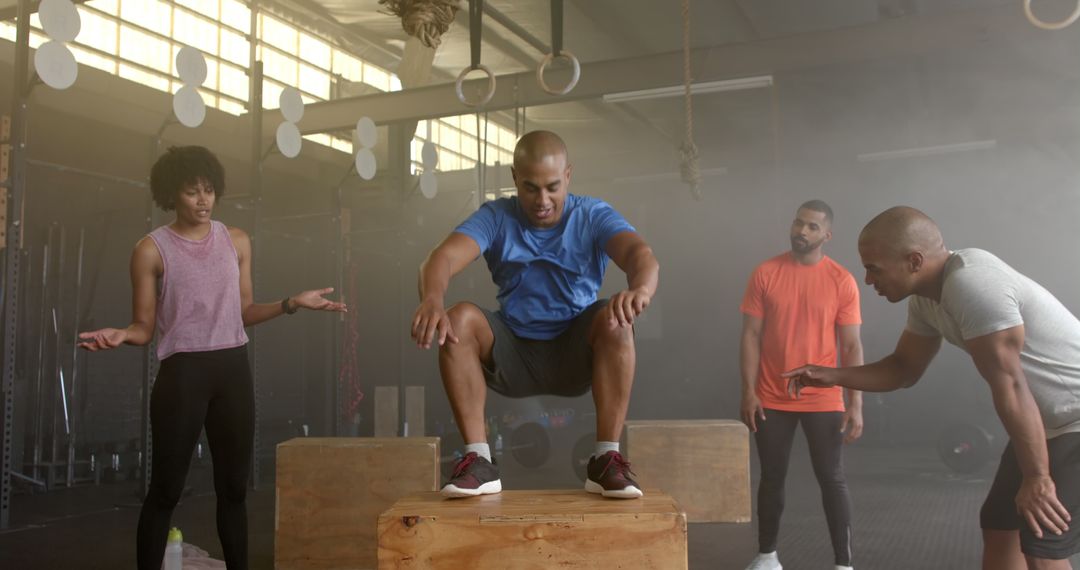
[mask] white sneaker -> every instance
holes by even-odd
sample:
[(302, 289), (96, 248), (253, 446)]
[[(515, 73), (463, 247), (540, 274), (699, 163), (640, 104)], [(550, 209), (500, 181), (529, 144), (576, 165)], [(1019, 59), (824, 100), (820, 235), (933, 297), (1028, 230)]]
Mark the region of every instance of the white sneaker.
[(775, 551), (770, 553), (759, 553), (751, 562), (747, 567), (746, 570), (782, 570), (782, 566), (779, 561), (777, 553)]

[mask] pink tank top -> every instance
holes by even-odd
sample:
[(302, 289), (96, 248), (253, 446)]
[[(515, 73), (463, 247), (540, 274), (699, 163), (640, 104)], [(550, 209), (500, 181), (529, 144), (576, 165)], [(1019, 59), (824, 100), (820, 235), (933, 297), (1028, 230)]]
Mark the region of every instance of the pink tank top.
[(202, 240), (193, 240), (182, 237), (166, 226), (159, 227), (149, 234), (157, 246), (163, 262), (163, 272), (157, 304), (156, 326), (157, 330), (157, 356), (160, 361), (177, 352), (194, 352), (218, 350), (240, 346), (248, 342), (242, 321), (239, 285), (239, 267), (238, 256), (226, 225), (212, 219), (210, 232)]

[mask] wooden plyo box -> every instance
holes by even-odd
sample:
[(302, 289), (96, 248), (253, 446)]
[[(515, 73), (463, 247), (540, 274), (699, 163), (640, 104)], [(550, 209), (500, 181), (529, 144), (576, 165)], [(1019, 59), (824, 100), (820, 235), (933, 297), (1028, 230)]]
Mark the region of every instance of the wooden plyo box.
[(439, 438), (297, 438), (278, 444), (276, 463), (275, 566), (279, 570), (303, 569), (360, 569), (375, 568), (377, 564), (376, 532), (378, 516), (402, 497), (439, 488)]
[(626, 453), (639, 484), (649, 488), (658, 488), (672, 495), (685, 510), (689, 522), (749, 522), (751, 518), (751, 491), (749, 461), (749, 430), (739, 420), (639, 420), (626, 422)]
[(687, 519), (672, 497), (655, 490), (646, 490), (643, 498), (630, 500), (608, 499), (579, 490), (547, 490), (543, 491), (505, 491), (499, 494), (463, 499), (445, 499), (436, 493), (426, 493), (401, 499), (379, 517), (378, 532), (379, 569), (468, 569), (627, 568), (669, 570), (687, 569)]

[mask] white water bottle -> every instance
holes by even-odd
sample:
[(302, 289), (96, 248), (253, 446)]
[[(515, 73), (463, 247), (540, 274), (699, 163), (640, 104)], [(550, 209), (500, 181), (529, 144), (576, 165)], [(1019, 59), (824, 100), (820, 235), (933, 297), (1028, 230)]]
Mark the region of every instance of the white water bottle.
[(168, 533), (168, 540), (165, 552), (163, 564), (163, 570), (182, 570), (182, 558), (183, 548), (182, 550), (183, 539), (181, 531), (174, 526)]

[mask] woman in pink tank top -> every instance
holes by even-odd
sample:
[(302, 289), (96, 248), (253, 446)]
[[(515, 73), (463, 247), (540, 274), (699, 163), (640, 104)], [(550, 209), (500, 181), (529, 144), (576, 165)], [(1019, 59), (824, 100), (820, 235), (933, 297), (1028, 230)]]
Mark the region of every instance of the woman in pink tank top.
[(254, 304), (251, 277), (251, 241), (245, 232), (210, 219), (214, 206), (225, 190), (224, 169), (216, 157), (203, 146), (171, 147), (152, 167), (150, 184), (154, 202), (165, 211), (175, 210), (176, 220), (155, 230), (136, 244), (131, 261), (133, 319), (125, 329), (108, 328), (81, 333), (79, 346), (90, 351), (108, 350), (125, 344), (147, 345), (157, 332), (157, 354), (162, 363), (151, 394), (152, 466), (153, 477), (141, 510), (137, 533), (137, 568), (158, 570), (162, 562), (172, 513), (181, 495), (192, 453), (201, 430), (205, 428), (213, 460), (218, 532), (228, 569), (247, 569), (247, 521), (245, 501), (253, 444), (254, 416), (254, 392), (246, 351), (247, 337), (243, 328), (304, 309), (345, 312), (345, 305), (322, 297), (333, 289), (308, 290), (274, 303)]

